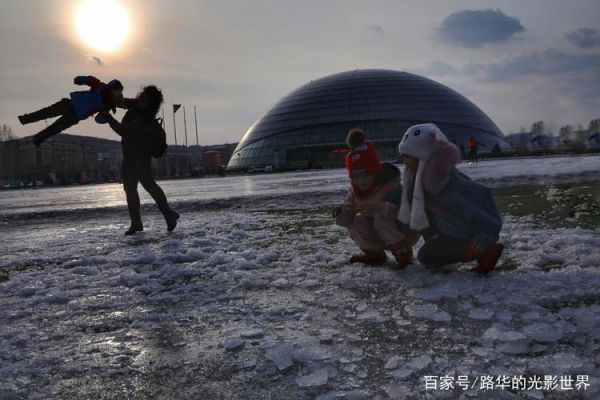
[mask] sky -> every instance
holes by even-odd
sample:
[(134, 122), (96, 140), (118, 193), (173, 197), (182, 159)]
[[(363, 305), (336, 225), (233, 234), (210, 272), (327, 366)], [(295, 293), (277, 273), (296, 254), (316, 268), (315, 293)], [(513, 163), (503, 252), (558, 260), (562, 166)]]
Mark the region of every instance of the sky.
[[(93, 75), (105, 81), (118, 77), (124, 84), (126, 96), (133, 97), (144, 84), (156, 84), (165, 94), (165, 121), (170, 144), (174, 142), (172, 104), (179, 103), (186, 108), (188, 142), (195, 145), (194, 105), (196, 109), (199, 143), (203, 145), (238, 142), (249, 127), (278, 100), (298, 87), (320, 77), (355, 69), (380, 68), (411, 72), (433, 79), (463, 94), (482, 109), (505, 134), (529, 128), (534, 121), (543, 120), (553, 133), (566, 124), (587, 126), (591, 119), (600, 118), (600, 1), (594, 0), (426, 0), (422, 1), (290, 0), (118, 0), (129, 14), (130, 28), (124, 45), (116, 51), (98, 50), (82, 39), (75, 27), (75, 15), (84, 0), (1, 0), (0, 5), (0, 124), (8, 124), (19, 138), (33, 134), (44, 127), (44, 122), (21, 126), (16, 116), (54, 103), (72, 91), (82, 89), (71, 82), (76, 75)], [(117, 139), (106, 125), (98, 125), (90, 118), (69, 129), (68, 133)], [(184, 142), (183, 109), (176, 113), (178, 143)], [(99, 16), (110, 30), (114, 18)]]

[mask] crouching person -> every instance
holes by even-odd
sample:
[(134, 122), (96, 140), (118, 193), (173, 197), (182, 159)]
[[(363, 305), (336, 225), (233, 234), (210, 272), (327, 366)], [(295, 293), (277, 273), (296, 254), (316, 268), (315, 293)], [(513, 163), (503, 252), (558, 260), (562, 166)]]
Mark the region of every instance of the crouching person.
[(363, 131), (359, 129), (353, 129), (348, 133), (347, 142), (351, 149), (346, 156), (346, 166), (350, 180), (350, 187), (343, 204), (334, 209), (334, 217), (337, 225), (348, 228), (351, 237), (363, 252), (350, 257), (350, 263), (358, 262), (379, 265), (385, 263), (387, 259), (385, 249), (389, 250), (396, 259), (398, 267), (402, 269), (412, 262), (412, 246), (418, 239), (418, 234), (409, 234), (407, 229), (400, 224), (396, 218), (399, 208), (399, 201), (401, 197), (400, 172), (398, 168), (390, 163), (380, 163), (376, 150), (373, 144), (365, 139)]
[(490, 190), (486, 187), (473, 181), (454, 167), (460, 160), (460, 153), (456, 146), (449, 142), (440, 129), (435, 124), (423, 124), (410, 127), (405, 133), (399, 146), (399, 152), (405, 156), (406, 167), (403, 178), (403, 193), (398, 219), (423, 235), (425, 243), (418, 252), (418, 259), (423, 265), (438, 266), (459, 262), (478, 261), (473, 271), (485, 273), (494, 269), (503, 251), (503, 244), (497, 243), (502, 222)]

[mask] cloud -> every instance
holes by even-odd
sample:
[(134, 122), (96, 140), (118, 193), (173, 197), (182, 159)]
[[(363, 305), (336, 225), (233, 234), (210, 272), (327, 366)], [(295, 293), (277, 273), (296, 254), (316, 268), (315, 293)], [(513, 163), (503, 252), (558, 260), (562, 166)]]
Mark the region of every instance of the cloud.
[[(600, 99), (598, 95), (600, 92), (600, 68), (597, 68), (576, 73), (568, 79), (561, 79), (558, 83), (560, 86), (561, 92), (573, 98), (584, 102), (587, 107), (595, 105), (596, 109), (597, 110), (600, 105)], [(596, 111), (596, 115), (600, 116), (600, 114)]]
[(525, 30), (518, 18), (506, 16), (500, 9), (495, 10), (489, 9), (487, 10), (465, 10), (454, 13), (446, 17), (438, 29), (437, 36), (443, 41), (453, 45), (471, 48), (477, 48), (485, 45), (498, 43), (506, 41), (516, 34)]
[(482, 64), (470, 62), (464, 66), (461, 70), (461, 72), (465, 75), (469, 76), (476, 75), (480, 74), (484, 67)]
[(367, 24), (366, 27), (366, 29), (372, 32), (377, 36), (379, 37), (383, 37), (385, 33), (385, 28), (384, 30), (383, 26), (376, 24)]
[(104, 61), (100, 57), (93, 55), (88, 55), (89, 62), (91, 63), (95, 63), (96, 65), (101, 67), (105, 65)]
[(581, 48), (600, 47), (600, 35), (595, 29), (587, 28), (578, 28), (572, 31), (565, 33), (564, 37), (572, 44)]
[(456, 69), (452, 66), (445, 62), (440, 60), (434, 60), (428, 64), (426, 69), (423, 72), (425, 76), (433, 76), (440, 77), (444, 76), (453, 75), (457, 73)]
[(557, 74), (589, 70), (596, 70), (600, 68), (600, 55), (572, 54), (568, 54), (553, 50), (544, 50), (546, 51), (524, 54), (495, 63), (489, 64), (483, 68), (484, 79), (490, 81), (505, 81), (519, 76), (536, 75), (540, 75), (545, 76)]

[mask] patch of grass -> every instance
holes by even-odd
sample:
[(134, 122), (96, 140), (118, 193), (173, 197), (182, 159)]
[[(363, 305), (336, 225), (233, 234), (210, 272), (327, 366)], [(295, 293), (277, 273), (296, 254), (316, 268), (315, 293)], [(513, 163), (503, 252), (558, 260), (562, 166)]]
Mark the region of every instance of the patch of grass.
[(0, 271), (0, 282), (4, 282), (9, 280), (9, 275), (7, 271), (1, 270)]
[(153, 238), (135, 240), (133, 240), (127, 243), (132, 246), (140, 246), (146, 244), (150, 244), (159, 243), (165, 240), (165, 238), (161, 237), (155, 237)]
[(590, 306), (600, 304), (600, 297), (595, 293), (580, 293), (578, 294), (572, 294), (568, 296), (562, 296), (558, 298), (550, 298), (538, 301), (538, 304), (548, 309), (553, 312), (558, 312), (565, 308), (577, 308)]
[(518, 216), (532, 215), (538, 222), (551, 227), (569, 227), (580, 226), (586, 228), (596, 228), (600, 226), (600, 182), (574, 183), (551, 185), (528, 185), (494, 188), (493, 192), (500, 213)]
[(33, 271), (37, 271), (41, 270), (45, 268), (45, 265), (27, 264), (23, 264), (19, 265), (15, 265), (14, 270), (20, 272)]
[(514, 258), (508, 257), (502, 257), (502, 262), (498, 265), (497, 269), (504, 271), (509, 271), (518, 269), (519, 264)]
[(285, 235), (308, 234), (314, 234), (314, 229), (320, 227), (332, 225), (334, 223), (331, 214), (332, 206), (320, 206), (320, 207), (300, 209), (288, 209), (260, 210), (254, 211), (266, 214), (274, 214), (279, 215), (283, 213), (286, 218), (282, 219), (280, 224), (274, 227), (280, 234)]
[(280, 233), (287, 235), (288, 234), (299, 234), (308, 233), (306, 234), (314, 233), (314, 228), (331, 225), (333, 223), (330, 221), (320, 220), (316, 220), (300, 220), (295, 223), (290, 224), (286, 224), (285, 227), (281, 227)]
[(323, 240), (324, 242), (325, 243), (329, 245), (334, 245), (339, 243), (340, 241), (341, 240), (347, 237), (348, 237), (348, 233), (345, 231), (340, 231), (337, 235), (336, 237), (330, 237)]

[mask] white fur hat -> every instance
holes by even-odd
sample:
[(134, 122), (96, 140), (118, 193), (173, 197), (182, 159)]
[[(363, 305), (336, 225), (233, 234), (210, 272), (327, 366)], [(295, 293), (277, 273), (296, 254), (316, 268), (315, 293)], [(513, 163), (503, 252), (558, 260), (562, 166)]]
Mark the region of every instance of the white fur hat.
[(425, 123), (427, 124), (412, 125), (405, 133), (399, 145), (399, 150), (400, 154), (413, 156), (421, 160), (428, 160), (436, 147), (436, 142), (448, 142), (448, 140), (444, 133), (433, 123)]
[(413, 196), (410, 202), (407, 196), (407, 190), (402, 190), (402, 200), (400, 209), (398, 215), (398, 219), (402, 222), (409, 225), (411, 229), (420, 231), (429, 227), (429, 223), (425, 208), (425, 199), (423, 185), (423, 175), (425, 168), (427, 162), (435, 150), (439, 142), (448, 142), (447, 138), (439, 128), (434, 123), (426, 123), (412, 126), (406, 131), (399, 145), (399, 154), (412, 156), (418, 158), (420, 161), (416, 172), (404, 169), (403, 180), (414, 180), (414, 187)]

